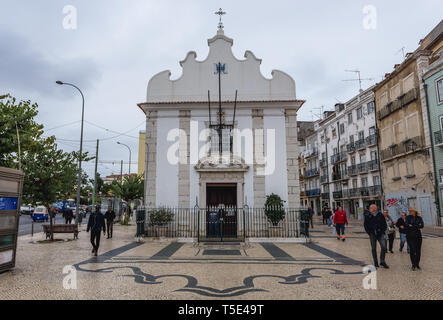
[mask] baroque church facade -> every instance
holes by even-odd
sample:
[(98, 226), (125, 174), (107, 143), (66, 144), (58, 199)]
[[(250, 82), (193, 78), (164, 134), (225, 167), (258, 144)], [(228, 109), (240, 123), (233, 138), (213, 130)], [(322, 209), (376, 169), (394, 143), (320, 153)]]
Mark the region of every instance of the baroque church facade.
[(232, 52), (233, 40), (225, 35), (222, 24), (214, 37), (208, 40), (209, 54), (204, 60), (197, 60), (196, 52), (190, 51), (181, 63), (182, 74), (177, 80), (171, 80), (171, 71), (163, 71), (152, 77), (148, 84), (146, 101), (138, 105), (146, 117), (145, 206), (152, 208), (164, 206), (182, 208), (202, 207), (223, 204), (241, 208), (245, 206), (263, 208), (267, 195), (276, 194), (282, 198), (288, 208), (300, 208), (300, 194), (298, 162), (299, 148), (297, 137), (297, 112), (305, 101), (297, 99), (295, 81), (285, 72), (274, 70), (270, 79), (265, 78), (260, 71), (261, 61), (250, 51), (246, 51), (243, 59), (236, 58)]

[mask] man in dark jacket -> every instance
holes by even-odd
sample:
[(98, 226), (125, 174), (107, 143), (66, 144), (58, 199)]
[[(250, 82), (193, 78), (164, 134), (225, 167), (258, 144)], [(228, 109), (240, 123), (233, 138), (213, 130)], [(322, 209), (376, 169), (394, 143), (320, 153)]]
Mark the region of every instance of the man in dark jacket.
[(65, 219), (65, 224), (71, 224), (73, 217), (74, 216), (73, 213), (72, 208), (71, 210), (70, 206), (69, 207), (68, 205), (64, 211), (63, 216)]
[(310, 207), (308, 207), (308, 216), (311, 227), (312, 229), (313, 227), (313, 218), (314, 212), (312, 208)]
[(113, 225), (115, 217), (115, 212), (113, 211), (111, 206), (108, 206), (108, 208), (104, 216), (105, 220), (106, 220), (107, 238), (107, 239), (112, 238), (113, 232)]
[(399, 230), (400, 236), (400, 247), (399, 251), (402, 252), (404, 245), (406, 242), (407, 244), (407, 252), (410, 253), (410, 249), (409, 242), (408, 244), (407, 242), (406, 235), (407, 226), (406, 223), (406, 218), (407, 216), (405, 212), (401, 212), (401, 217), (397, 220), (396, 225)]
[(366, 212), (364, 218), (364, 226), (365, 230), (370, 237), (370, 241), (374, 263), (374, 267), (379, 267), (377, 256), (377, 240), (379, 243), (381, 248), (380, 259), (380, 265), (387, 269), (389, 268), (385, 261), (386, 245), (386, 239), (385, 235), (387, 228), (386, 220), (382, 213), (377, 210), (377, 205), (373, 204), (369, 207), (369, 212)]
[(102, 229), (105, 236), (106, 233), (104, 215), (101, 213), (99, 204), (96, 207), (96, 211), (92, 213), (91, 214), (89, 218), (87, 227), (87, 231), (88, 233), (90, 229), (91, 231), (91, 235), (90, 240), (93, 247), (92, 252), (96, 257), (97, 255), (100, 243), (100, 233)]

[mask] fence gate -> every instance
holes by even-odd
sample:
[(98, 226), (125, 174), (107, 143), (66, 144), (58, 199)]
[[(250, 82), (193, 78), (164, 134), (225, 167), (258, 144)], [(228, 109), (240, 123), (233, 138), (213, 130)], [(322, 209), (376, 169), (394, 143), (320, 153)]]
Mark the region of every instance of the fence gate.
[(241, 215), (241, 210), (234, 206), (219, 207), (213, 206), (209, 206), (205, 209), (200, 209), (198, 219), (199, 223), (198, 230), (198, 242), (208, 242), (212, 241), (217, 242), (244, 241), (244, 215)]

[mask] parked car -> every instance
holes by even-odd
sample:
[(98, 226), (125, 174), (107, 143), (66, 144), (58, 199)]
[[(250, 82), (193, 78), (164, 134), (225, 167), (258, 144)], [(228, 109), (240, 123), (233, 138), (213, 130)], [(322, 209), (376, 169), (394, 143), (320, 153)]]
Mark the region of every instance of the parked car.
[(32, 215), (32, 214), (34, 211), (34, 206), (33, 208), (31, 204), (27, 204), (29, 205), (22, 205), (20, 208), (20, 214), (25, 215)]
[(32, 218), (34, 222), (39, 221), (46, 221), (46, 223), (49, 219), (49, 215), (46, 207), (44, 206), (37, 206), (32, 214)]

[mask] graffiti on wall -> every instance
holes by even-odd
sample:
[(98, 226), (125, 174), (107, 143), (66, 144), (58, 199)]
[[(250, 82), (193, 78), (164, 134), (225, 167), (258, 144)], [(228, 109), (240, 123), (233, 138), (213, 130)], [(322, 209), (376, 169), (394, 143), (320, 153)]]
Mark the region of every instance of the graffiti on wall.
[(401, 215), (402, 211), (408, 213), (408, 200), (405, 195), (399, 194), (387, 194), (386, 197), (386, 206), (390, 215), (392, 219), (398, 219)]

